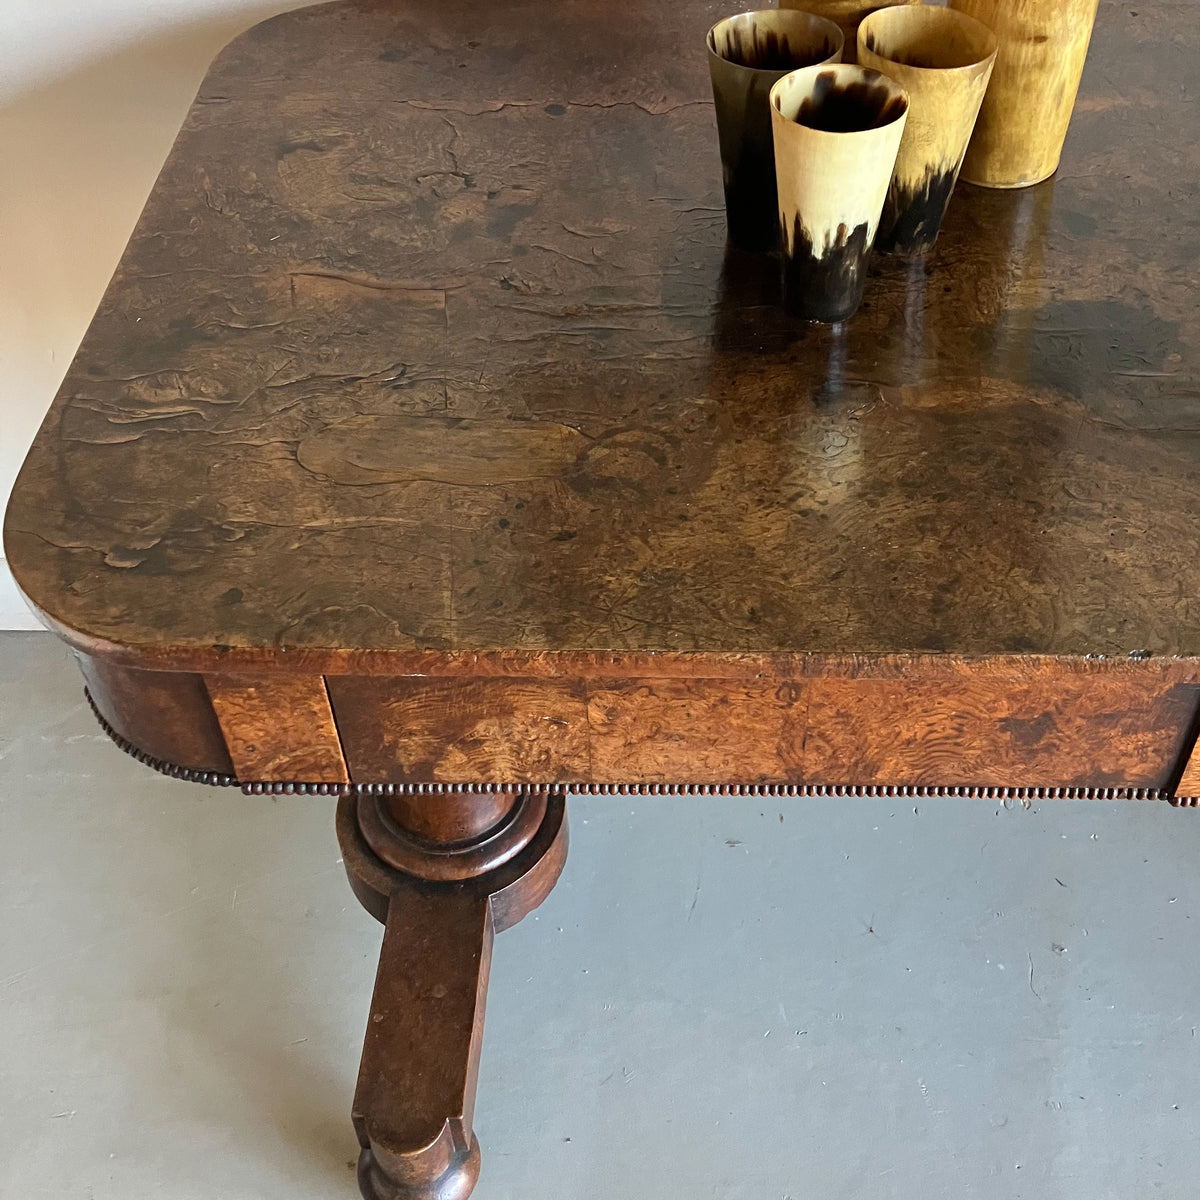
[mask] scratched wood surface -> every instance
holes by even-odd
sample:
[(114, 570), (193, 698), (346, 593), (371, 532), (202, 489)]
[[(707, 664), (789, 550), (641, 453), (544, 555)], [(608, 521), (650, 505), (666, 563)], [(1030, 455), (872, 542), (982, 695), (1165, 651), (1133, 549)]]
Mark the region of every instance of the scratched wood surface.
[[(646, 684), (662, 712), (687, 715), (686, 762), (706, 776), (727, 769), (685, 679), (726, 680), (740, 721), (769, 729), (781, 771), (797, 770), (798, 716), (772, 707), (776, 679), (979, 680), (963, 711), (1036, 722), (1077, 679), (1117, 679), (1128, 707), (1170, 714), (1159, 742), (1131, 717), (1130, 775), (1171, 774), (1189, 723), (1171, 690), (1200, 681), (1200, 334), (1200, 153), (1193, 102), (1200, 79), (1200, 8), (1167, 4), (1103, 5), (1060, 175), (1029, 192), (959, 189), (934, 256), (922, 265), (877, 261), (864, 310), (841, 330), (793, 324), (779, 312), (773, 262), (726, 252), (719, 162), (702, 39), (718, 3), (563, 0), (547, 22), (544, 4), (358, 1), (290, 12), (240, 37), (214, 64), (17, 483), (6, 519), (6, 550), (18, 582), (51, 627), (97, 660), (214, 677), (280, 671), (326, 676), (350, 771), (368, 750), (341, 722), (337, 676), (466, 676), (467, 709), (499, 677), (499, 710), (525, 722), (561, 698), (571, 718), (541, 731), (562, 771), (618, 771)], [(385, 701), (412, 722), (390, 770), (444, 770), (433, 690), (389, 681)], [(459, 756), (482, 772), (535, 769), (536, 748), (504, 750), (483, 734)], [(848, 721), (860, 699), (821, 704), (815, 693), (802, 706), (812, 761), (814, 712)], [(913, 767), (881, 745), (855, 760), (867, 774)], [(375, 750), (400, 740), (380, 726)]]

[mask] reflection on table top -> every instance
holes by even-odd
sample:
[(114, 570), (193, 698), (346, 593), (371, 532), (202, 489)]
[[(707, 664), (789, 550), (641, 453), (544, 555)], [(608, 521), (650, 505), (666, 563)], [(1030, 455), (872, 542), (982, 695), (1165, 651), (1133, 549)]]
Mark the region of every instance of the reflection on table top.
[(213, 67), (14, 492), (6, 534), (11, 565), (32, 602), (84, 646), (119, 645), (158, 663), (197, 667), (214, 651), (263, 662), (306, 650), (319, 670), (347, 652), (749, 654), (1200, 654), (1200, 316), (1200, 145), (1195, 137), (1200, 8), (1104, 5), (1060, 175), (1035, 190), (1007, 193), (960, 187), (933, 258), (923, 264), (878, 260), (863, 312), (844, 328), (797, 326), (779, 312), (773, 262), (726, 252), (717, 149), (702, 40), (715, 4), (564, 0), (549, 22), (543, 5), (422, 5), (355, 3), (297, 10), (239, 39)]

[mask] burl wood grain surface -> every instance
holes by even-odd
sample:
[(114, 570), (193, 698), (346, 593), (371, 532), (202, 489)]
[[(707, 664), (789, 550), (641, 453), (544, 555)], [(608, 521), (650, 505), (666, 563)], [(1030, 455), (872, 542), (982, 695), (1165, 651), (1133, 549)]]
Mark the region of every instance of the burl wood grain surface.
[(610, 781), (674, 784), (827, 784), (943, 786), (1171, 788), (1190, 746), (1198, 690), (1153, 672), (1145, 678), (1095, 672), (1072, 677), (1028, 668), (994, 677), (966, 673), (957, 678), (827, 678), (781, 679), (630, 678), (571, 681), (492, 679), (477, 681), (330, 676), (328, 682), (351, 778), (358, 783), (502, 783), (517, 780), (565, 784)]
[(339, 783), (350, 782), (324, 680), (320, 677), (274, 673), (245, 676), (206, 676), (205, 684), (238, 777), (249, 780), (302, 780), (318, 783)]
[[(680, 751), (652, 769), (708, 778), (737, 766), (730, 728), (765, 728), (772, 749), (755, 772), (806, 773), (852, 752), (829, 731), (858, 711), (880, 739), (891, 736), (888, 696), (808, 693), (794, 712), (772, 707), (779, 680), (901, 680), (914, 730), (925, 693), (960, 682), (969, 719), (1064, 720), (1072, 755), (1095, 749), (1098, 775), (1169, 778), (1181, 771), (1200, 672), (1200, 362), (1197, 89), (1200, 78), (1200, 9), (1166, 4), (1103, 5), (1062, 169), (1053, 182), (1015, 195), (960, 187), (929, 262), (877, 261), (862, 312), (838, 330), (796, 324), (780, 313), (775, 263), (726, 251), (720, 168), (703, 39), (719, 4), (562, 0), (548, 21), (544, 4), (362, 1), (293, 11), (242, 36), (215, 62), (17, 484), (6, 521), (6, 550), (20, 585), (52, 626), (86, 653), (131, 666), (218, 676), (281, 671), (327, 678), (350, 773), (392, 744), (391, 776), (446, 770), (448, 727), (431, 728), (442, 676), (476, 690), (454, 704), (471, 718), (493, 680), (516, 729), (563, 701), (543, 740), (560, 774), (627, 775), (647, 687)], [(362, 675), (384, 676), (381, 699), (409, 723), (369, 734), (340, 720)], [(503, 749), (487, 729), (455, 753), (483, 773), (519, 769), (536, 746)], [(859, 747), (855, 770), (875, 776), (912, 767), (900, 748)], [(991, 778), (1036, 760), (1008, 758), (986, 769), (969, 723), (954, 759)], [(1094, 723), (1071, 726), (1070, 704), (1096, 680), (1111, 689)], [(733, 726), (700, 711), (723, 694), (740, 697)], [(1110, 763), (1098, 736), (1131, 747)], [(687, 678), (723, 682), (692, 699)], [(814, 713), (834, 723), (814, 738)]]

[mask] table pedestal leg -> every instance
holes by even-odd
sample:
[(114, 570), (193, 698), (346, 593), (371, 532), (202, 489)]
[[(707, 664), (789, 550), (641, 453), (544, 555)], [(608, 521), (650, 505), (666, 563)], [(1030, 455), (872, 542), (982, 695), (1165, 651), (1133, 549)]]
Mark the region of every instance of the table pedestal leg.
[(340, 800), (337, 820), (339, 841), (351, 887), (367, 909), (386, 926), (353, 1109), (353, 1119), (360, 1143), (359, 1186), (366, 1200), (464, 1200), (478, 1179), (480, 1155), (472, 1123), (493, 934), (516, 923), (548, 896), (565, 862), (567, 839), (564, 801), (560, 795), (448, 793), (399, 797), (352, 793)]

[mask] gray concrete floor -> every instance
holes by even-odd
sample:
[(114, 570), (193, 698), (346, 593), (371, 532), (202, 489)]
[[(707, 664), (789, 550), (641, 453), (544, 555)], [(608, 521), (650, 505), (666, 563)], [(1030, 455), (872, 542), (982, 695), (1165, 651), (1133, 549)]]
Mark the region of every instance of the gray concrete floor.
[[(1195, 1198), (1200, 1170), (1200, 1080), (1199, 815), (1156, 805), (1063, 803), (1009, 808), (957, 802), (576, 799), (571, 805), (573, 851), (561, 884), (539, 913), (497, 940), (476, 1126), (485, 1158), (477, 1200), (835, 1200)], [(0, 1196), (14, 1200), (312, 1200), (354, 1196), (354, 1141), (347, 1116), (381, 931), (352, 901), (340, 869), (329, 800), (257, 798), (160, 779), (115, 750), (94, 726), (68, 653), (46, 634), (0, 634)]]

